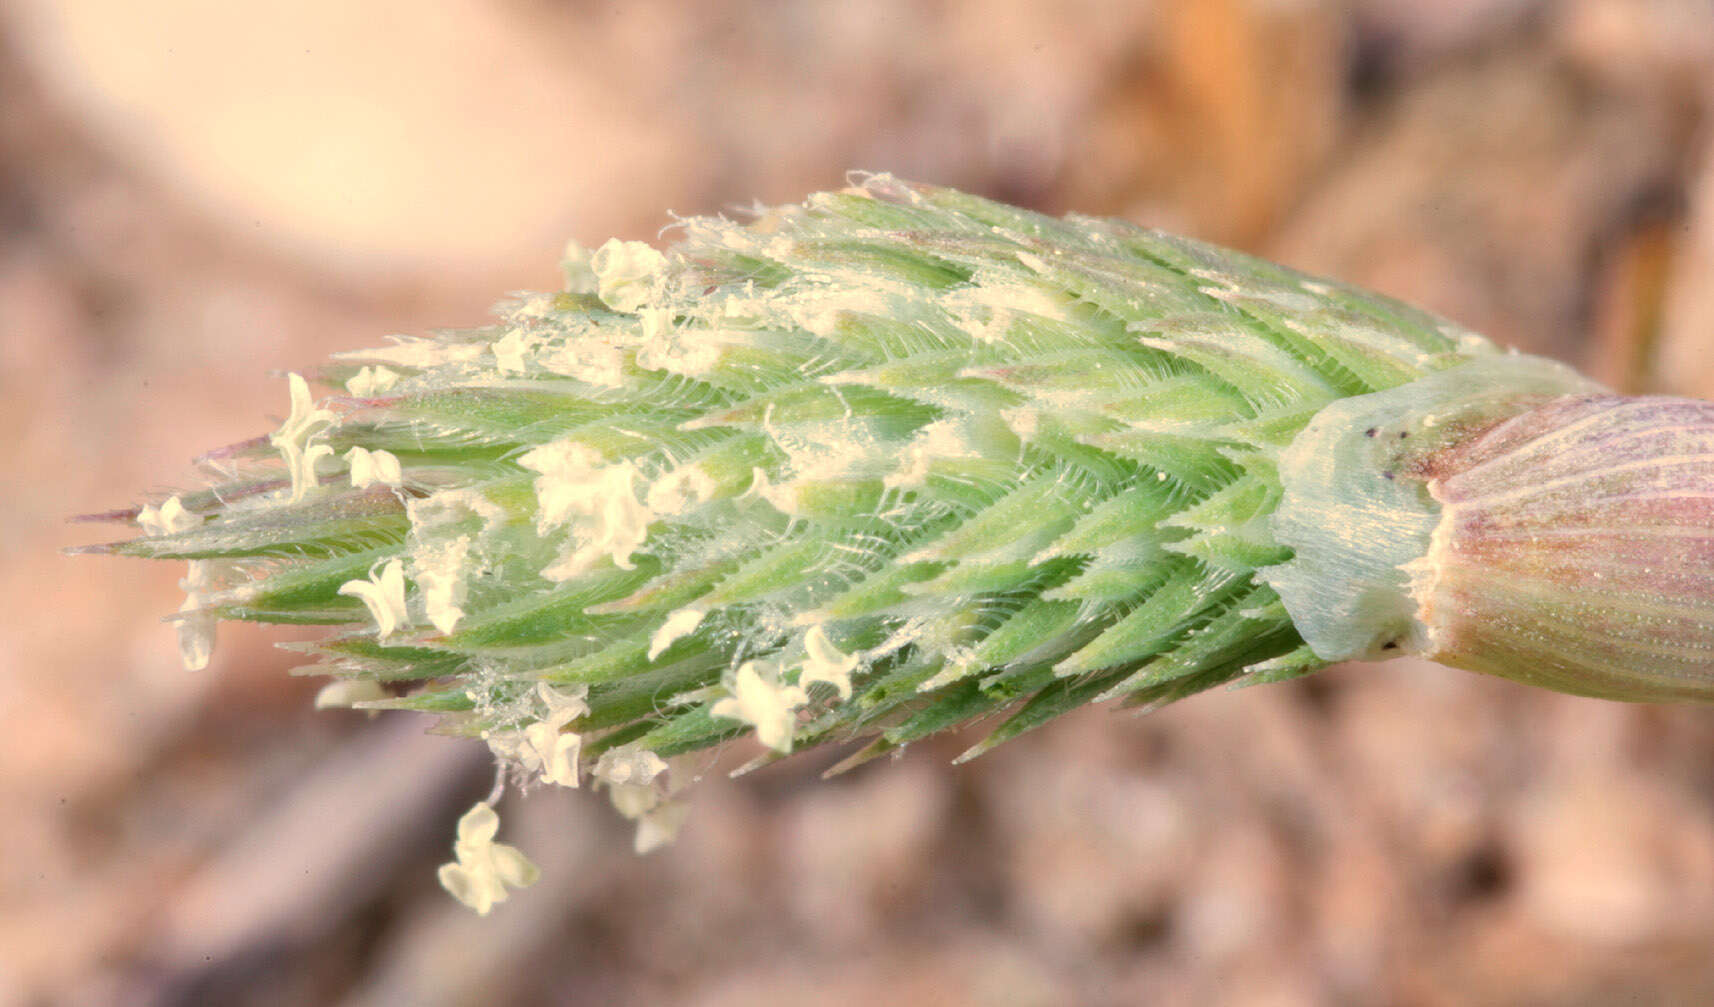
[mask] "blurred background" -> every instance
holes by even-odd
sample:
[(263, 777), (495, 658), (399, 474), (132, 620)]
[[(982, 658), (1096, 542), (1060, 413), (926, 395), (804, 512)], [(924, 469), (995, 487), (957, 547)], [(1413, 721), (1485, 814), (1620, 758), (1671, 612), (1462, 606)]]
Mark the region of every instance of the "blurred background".
[(1206, 695), (1142, 718), (1089, 709), (958, 769), (959, 738), (823, 785), (815, 777), (839, 753), (814, 753), (734, 782), (711, 771), (678, 845), (642, 859), (601, 796), (555, 791), (503, 806), (506, 836), (543, 864), (545, 880), (480, 921), (435, 886), (457, 815), (489, 785), (481, 748), (424, 734), (424, 719), (309, 710), (316, 687), (274, 643), (291, 635), (229, 626), (209, 670), (184, 672), (162, 616), (178, 607), (177, 568), (58, 555), (105, 533), (63, 519), (192, 482), (190, 457), (268, 430), (286, 407), (280, 372), (394, 333), (477, 324), (503, 291), (554, 286), (564, 239), (654, 238), (669, 213), (711, 212), (840, 185), (846, 168), (884, 169), (1048, 210), (1112, 214), (1243, 247), (1416, 301), (1506, 342), (1573, 361), (1618, 388), (1714, 395), (1714, 13), (1707, 0), (1157, 0), (709, 0), (216, 3), (211, 0), (4, 0), (0, 8), (0, 731), (0, 1004), (1220, 1005), (1714, 1003), (1714, 711), (1576, 700), (1415, 662), (1344, 667), (1292, 685)]

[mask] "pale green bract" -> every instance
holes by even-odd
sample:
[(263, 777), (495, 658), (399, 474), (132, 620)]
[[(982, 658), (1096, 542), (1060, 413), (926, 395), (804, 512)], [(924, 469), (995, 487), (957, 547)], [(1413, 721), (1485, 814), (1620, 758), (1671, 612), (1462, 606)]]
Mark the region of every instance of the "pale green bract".
[[(1152, 707), (1223, 684), (1288, 680), (1340, 658), (1427, 647), (1412, 614), (1435, 576), (1406, 568), (1428, 550), (1439, 508), (1422, 478), (1397, 482), (1374, 431), (1396, 418), (1401, 439), (1457, 416), (1509, 416), (1481, 406), (1493, 382), (1521, 373), (1527, 401), (1594, 388), (1551, 362), (1504, 354), (1463, 328), (1382, 296), (1130, 223), (1076, 216), (1056, 219), (879, 174), (744, 221), (686, 219), (665, 254), (633, 241), (568, 252), (566, 292), (515, 297), (492, 326), (346, 354), (315, 376), (334, 393), (318, 402), (293, 374), (290, 418), (278, 432), (209, 456), (215, 486), (130, 513), (148, 533), (111, 551), (194, 563), (181, 629), (188, 657), (206, 659), (214, 618), (338, 627), (311, 651), (338, 680), (382, 685), (338, 692), (360, 706), (438, 713), (447, 731), (484, 738), (516, 775), (572, 784), (592, 774), (657, 842), (681, 820), (663, 760), (753, 732), (776, 753), (865, 738), (845, 766), (993, 715), (972, 756), (1098, 698)], [(505, 891), (485, 875), (463, 885), (484, 908)]]

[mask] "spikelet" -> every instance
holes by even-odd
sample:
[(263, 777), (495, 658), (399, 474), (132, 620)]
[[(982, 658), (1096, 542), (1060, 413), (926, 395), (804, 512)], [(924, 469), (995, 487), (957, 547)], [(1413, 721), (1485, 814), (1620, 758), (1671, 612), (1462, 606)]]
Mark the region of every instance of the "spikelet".
[[(193, 563), (181, 625), (187, 657), (205, 660), (216, 619), (329, 625), (335, 633), (310, 649), (331, 676), (359, 684), (357, 705), (434, 712), (448, 730), (481, 738), (518, 774), (572, 784), (592, 777), (658, 841), (680, 818), (665, 760), (751, 732), (774, 753), (868, 738), (850, 764), (985, 717), (999, 717), (972, 755), (1098, 698), (1151, 708), (1226, 683), (1286, 680), (1340, 659), (1412, 652), (1570, 690), (1632, 698), (1710, 694), (1710, 410), (1698, 403), (1627, 408), (1561, 365), (1501, 351), (1464, 328), (1383, 297), (1215, 247), (1108, 219), (1047, 217), (878, 174), (742, 222), (691, 218), (665, 254), (633, 241), (568, 252), (566, 291), (511, 299), (493, 326), (342, 355), (314, 377), (335, 393), (317, 402), (294, 374), (291, 417), (277, 433), (209, 456), (213, 487), (130, 513), (147, 533), (109, 551)], [(1639, 546), (1625, 517), (1637, 478), (1659, 489)], [(1594, 620), (1615, 590), (1630, 599)]]

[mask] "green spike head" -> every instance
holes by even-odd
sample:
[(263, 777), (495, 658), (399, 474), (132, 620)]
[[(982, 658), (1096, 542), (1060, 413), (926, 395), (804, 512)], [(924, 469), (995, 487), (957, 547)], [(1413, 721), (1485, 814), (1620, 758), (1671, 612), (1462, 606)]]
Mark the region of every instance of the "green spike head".
[[(880, 175), (747, 220), (689, 219), (665, 253), (632, 241), (567, 254), (565, 290), (506, 302), (495, 326), (342, 355), (315, 375), (326, 397), (292, 374), (290, 416), (276, 433), (210, 455), (211, 487), (126, 513), (145, 533), (108, 551), (192, 563), (179, 627), (187, 664), (205, 664), (219, 619), (334, 626), (315, 652), (335, 680), (324, 700), (434, 712), (449, 731), (483, 738), (514, 777), (574, 786), (593, 777), (642, 826), (641, 847), (665, 839), (680, 820), (670, 759), (748, 733), (775, 753), (869, 738), (852, 762), (982, 718), (1001, 718), (973, 754), (1098, 698), (1154, 707), (1221, 684), (1295, 678), (1334, 660), (1410, 652), (1566, 690), (1631, 699), (1709, 696), (1714, 625), (1714, 411), (1699, 402), (1616, 399), (1552, 362), (1502, 352), (1469, 331), (1389, 299), (1212, 246), (1106, 219), (1049, 217)], [(450, 888), (483, 911), (526, 877), (484, 803), (463, 823)]]

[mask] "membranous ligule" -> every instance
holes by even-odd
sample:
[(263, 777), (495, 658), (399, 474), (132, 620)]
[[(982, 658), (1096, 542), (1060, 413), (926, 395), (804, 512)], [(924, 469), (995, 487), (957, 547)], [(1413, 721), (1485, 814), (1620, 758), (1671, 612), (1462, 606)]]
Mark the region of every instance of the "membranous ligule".
[[(746, 221), (688, 219), (665, 253), (631, 241), (568, 254), (566, 290), (508, 301), (495, 325), (348, 354), (314, 376), (335, 393), (320, 401), (294, 376), (292, 415), (276, 434), (211, 455), (212, 487), (131, 513), (150, 531), (117, 551), (194, 562), (181, 627), (189, 659), (205, 661), (215, 619), (328, 624), (335, 634), (309, 649), (362, 705), (431, 711), (542, 779), (573, 783), (593, 766), (614, 787), (655, 777), (637, 767), (752, 731), (771, 751), (866, 737), (859, 760), (992, 714), (1001, 717), (973, 753), (1100, 697), (1154, 706), (1224, 683), (1289, 679), (1339, 659), (1413, 651), (1557, 686), (1636, 698), (1656, 693), (1613, 684), (1623, 661), (1646, 661), (1648, 619), (1706, 620), (1707, 607), (1662, 595), (1638, 610), (1628, 648), (1602, 650), (1600, 684), (1582, 683), (1573, 658), (1542, 658), (1556, 633), (1578, 640), (1577, 606), (1602, 604), (1565, 586), (1557, 561), (1508, 558), (1489, 531), (1524, 545), (1565, 534), (1566, 497), (1518, 490), (1533, 465), (1562, 489), (1603, 463), (1575, 437), (1530, 449), (1530, 411), (1601, 394), (1558, 364), (1504, 353), (1454, 324), (1372, 293), (1122, 221), (1044, 215), (876, 175)], [(1706, 540), (1661, 529), (1701, 512), (1684, 496), (1649, 534), (1666, 547), (1601, 569), (1625, 592), (1645, 582), (1700, 591), (1710, 560)], [(1509, 594), (1482, 587), (1487, 561), (1539, 574)], [(1681, 687), (1700, 645), (1692, 634), (1662, 656)], [(1558, 516), (1539, 529), (1515, 508), (1547, 501)], [(1645, 568), (1691, 551), (1702, 573)], [(1474, 631), (1487, 604), (1511, 630)], [(1601, 427), (1573, 408), (1565, 422)], [(1495, 460), (1522, 450), (1530, 465)], [(1611, 478), (1655, 472), (1641, 463)]]
[(1278, 540), (1293, 550), (1292, 560), (1261, 573), (1280, 594), (1299, 631), (1319, 656), (1330, 660), (1373, 659), (1427, 651), (1431, 645), (1411, 586), (1428, 575), (1419, 565), (1429, 551), (1444, 510), (1427, 485), (1426, 463), (1446, 449), (1532, 406), (1563, 395), (1601, 391), (1597, 385), (1561, 364), (1521, 354), (1482, 357), (1388, 390), (1342, 400), (1323, 408), (1280, 456), (1283, 499), (1271, 522)]

